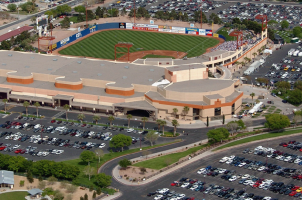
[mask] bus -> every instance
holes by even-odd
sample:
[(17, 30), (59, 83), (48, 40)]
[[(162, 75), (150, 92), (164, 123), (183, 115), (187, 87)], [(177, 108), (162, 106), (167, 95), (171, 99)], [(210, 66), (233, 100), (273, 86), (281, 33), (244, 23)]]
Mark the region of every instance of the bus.
[(297, 50), (293, 52), (293, 56), (298, 56), (299, 52), (299, 50)]
[(291, 56), (295, 50), (296, 49), (291, 49), (288, 51), (288, 55)]

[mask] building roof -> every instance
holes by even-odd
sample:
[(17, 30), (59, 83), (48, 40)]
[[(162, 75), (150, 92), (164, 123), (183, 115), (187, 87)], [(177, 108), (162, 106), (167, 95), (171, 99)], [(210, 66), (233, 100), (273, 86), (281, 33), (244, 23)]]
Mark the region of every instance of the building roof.
[(16, 36), (20, 34), (25, 31), (27, 31), (33, 29), (33, 27), (28, 26), (24, 26), (22, 27), (21, 27), (15, 30), (9, 32), (0, 36), (0, 42), (4, 41), (5, 40), (9, 39), (13, 36)]
[(13, 171), (1, 170), (0, 173), (0, 184), (8, 184), (13, 185), (14, 183), (14, 173)]
[(201, 68), (205, 68), (207, 67), (202, 64), (188, 64), (186, 65), (181, 65), (177, 66), (167, 67), (168, 70), (173, 72), (174, 71), (179, 71), (193, 69)]
[(146, 58), (146, 61), (156, 61), (167, 62), (165, 61), (169, 62), (167, 61), (172, 61), (172, 58)]
[(156, 109), (156, 108), (147, 102), (145, 101), (136, 101), (132, 102), (118, 103), (114, 104), (115, 107), (121, 107), (132, 108), (146, 110), (155, 111)]
[(220, 55), (225, 53), (229, 53), (229, 51), (223, 50), (217, 50), (215, 51), (203, 54), (205, 56), (209, 56), (210, 57)]
[(232, 80), (214, 79), (202, 79), (198, 80), (194, 80), (179, 82), (174, 83), (170, 85), (165, 88), (167, 90), (181, 92), (183, 91), (188, 92), (213, 92), (215, 95), (215, 91), (217, 91), (223, 89), (232, 85), (233, 83), (233, 81)]
[(27, 192), (31, 195), (42, 194), (43, 192), (43, 191), (37, 188), (35, 188), (30, 190)]
[(212, 99), (217, 99), (224, 98), (219, 94), (213, 94), (211, 95), (205, 95), (207, 98)]

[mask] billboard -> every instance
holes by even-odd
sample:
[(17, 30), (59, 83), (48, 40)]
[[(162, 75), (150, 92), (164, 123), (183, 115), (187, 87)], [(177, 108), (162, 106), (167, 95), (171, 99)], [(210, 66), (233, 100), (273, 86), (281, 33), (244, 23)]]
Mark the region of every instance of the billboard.
[(212, 36), (212, 30), (208, 29), (206, 29), (206, 35), (208, 36)]
[(163, 32), (171, 32), (172, 27), (171, 26), (159, 25), (158, 27), (158, 31)]
[(206, 30), (204, 29), (199, 29), (199, 35), (206, 35)]
[(150, 31), (158, 31), (158, 28), (154, 28), (146, 27), (145, 30)]
[(190, 34), (197, 35), (199, 34), (198, 28), (186, 28), (186, 34)]
[(176, 33), (184, 33), (185, 35), (186, 31), (186, 28), (182, 27), (172, 27), (171, 32)]
[(146, 27), (141, 27), (133, 26), (133, 29), (138, 30), (146, 30)]
[(50, 45), (48, 48), (50, 51), (51, 49), (54, 50), (57, 48), (57, 43)]
[(219, 37), (219, 34), (213, 34), (213, 37)]
[(133, 25), (133, 23), (126, 23), (126, 29), (132, 29)]
[(119, 23), (119, 28), (125, 29), (126, 28), (126, 24), (124, 23)]

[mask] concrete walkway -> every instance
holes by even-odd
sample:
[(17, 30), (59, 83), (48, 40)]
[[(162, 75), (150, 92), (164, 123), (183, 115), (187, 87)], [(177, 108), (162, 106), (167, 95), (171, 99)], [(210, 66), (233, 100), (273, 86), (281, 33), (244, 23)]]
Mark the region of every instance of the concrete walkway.
[(116, 199), (122, 195), (122, 193), (120, 192), (115, 192), (115, 194), (113, 195), (105, 196), (102, 198), (100, 199), (105, 200), (112, 200)]
[(8, 189), (4, 189), (7, 191), (0, 191), (0, 194), (12, 192), (26, 192), (29, 190), (16, 190)]

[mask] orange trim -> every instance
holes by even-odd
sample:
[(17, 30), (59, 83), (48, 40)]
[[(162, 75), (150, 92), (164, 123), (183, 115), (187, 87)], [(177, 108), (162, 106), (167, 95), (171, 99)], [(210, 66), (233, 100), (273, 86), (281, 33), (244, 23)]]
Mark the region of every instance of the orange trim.
[(165, 105), (177, 106), (181, 106), (182, 107), (187, 106), (193, 108), (202, 109), (206, 109), (222, 107), (231, 106), (240, 98), (243, 96), (243, 92), (235, 98), (232, 102), (222, 103), (219, 100), (219, 98), (215, 103), (215, 105), (207, 105), (203, 106), (199, 105), (189, 104), (174, 102), (162, 101), (158, 100), (154, 100), (149, 97), (145, 94), (145, 97), (151, 101), (152, 102), (154, 102)]
[(82, 83), (77, 85), (66, 84), (60, 83), (55, 83), (55, 87), (58, 88), (68, 89), (73, 90), (79, 90), (83, 88), (83, 84)]
[(13, 78), (7, 77), (7, 82), (15, 83), (22, 84), (30, 84), (34, 82), (33, 78), (25, 79)]
[(119, 90), (106, 88), (106, 92), (107, 94), (111, 94), (123, 96), (130, 96), (134, 95), (134, 89), (126, 91), (122, 90)]
[(255, 46), (253, 47), (244, 54), (235, 60), (226, 64), (223, 65), (226, 66), (232, 64), (240, 59), (252, 50), (259, 45), (264, 41), (267, 40), (267, 37), (264, 39), (259, 43)]

